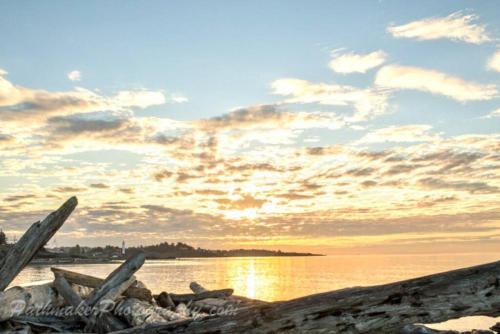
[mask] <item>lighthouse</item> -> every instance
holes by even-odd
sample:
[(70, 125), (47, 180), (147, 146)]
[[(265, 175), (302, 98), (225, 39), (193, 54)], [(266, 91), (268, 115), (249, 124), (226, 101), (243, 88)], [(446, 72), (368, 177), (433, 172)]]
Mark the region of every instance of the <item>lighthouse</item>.
[(122, 244), (122, 256), (125, 256), (126, 246), (125, 247), (125, 242), (123, 239)]

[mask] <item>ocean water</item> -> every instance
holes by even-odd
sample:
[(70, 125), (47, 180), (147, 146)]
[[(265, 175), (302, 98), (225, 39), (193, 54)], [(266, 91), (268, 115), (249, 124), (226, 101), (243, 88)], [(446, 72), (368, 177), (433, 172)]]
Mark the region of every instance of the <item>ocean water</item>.
[[(269, 301), (285, 300), (316, 293), (357, 286), (366, 286), (387, 283), (499, 260), (500, 254), (487, 253), (483, 254), (441, 254), (397, 255), (342, 255), (318, 257), (267, 257), (245, 258), (215, 258), (148, 261), (135, 276), (142, 281), (155, 293), (164, 291), (178, 293), (190, 292), (189, 283), (194, 280), (209, 289), (233, 288), (238, 295)], [(49, 266), (27, 266), (11, 285), (21, 285), (52, 280), (53, 276)], [(477, 328), (486, 329), (500, 320), (483, 317), (472, 317), (452, 321), (433, 327), (462, 330)], [(85, 265), (61, 265), (63, 268), (99, 277), (106, 277), (118, 264), (87, 264)]]

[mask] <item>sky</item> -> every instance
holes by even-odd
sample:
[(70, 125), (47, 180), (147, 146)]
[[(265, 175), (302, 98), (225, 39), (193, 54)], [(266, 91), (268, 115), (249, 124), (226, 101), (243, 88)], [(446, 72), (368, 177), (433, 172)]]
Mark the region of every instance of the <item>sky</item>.
[(0, 227), (12, 240), (75, 194), (80, 204), (50, 245), (120, 245), (123, 239), (130, 245), (180, 241), (206, 248), (258, 248), (319, 252), (327, 254), (385, 252), (491, 252), (500, 250), (500, 3), (496, 1), (167, 1), (49, 1), (1, 1), (0, 9)]

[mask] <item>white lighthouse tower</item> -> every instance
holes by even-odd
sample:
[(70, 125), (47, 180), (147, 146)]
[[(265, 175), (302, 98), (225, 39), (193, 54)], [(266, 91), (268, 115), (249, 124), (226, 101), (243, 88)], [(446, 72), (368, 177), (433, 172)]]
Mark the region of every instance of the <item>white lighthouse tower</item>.
[(122, 256), (125, 256), (126, 249), (125, 240), (123, 240), (122, 243)]

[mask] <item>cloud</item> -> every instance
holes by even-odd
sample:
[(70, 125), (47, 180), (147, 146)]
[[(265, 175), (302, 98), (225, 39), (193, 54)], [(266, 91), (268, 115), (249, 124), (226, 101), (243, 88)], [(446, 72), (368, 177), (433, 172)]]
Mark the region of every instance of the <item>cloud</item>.
[(496, 86), (492, 84), (486, 85), (473, 82), (469, 82), (457, 77), (452, 76), (438, 71), (415, 67), (392, 65), (388, 65), (381, 68), (376, 75), (375, 84), (381, 87), (396, 89), (407, 89), (416, 90), (443, 95), (461, 102), (484, 100), (489, 100), (498, 96), (498, 91)]
[(500, 117), (500, 108), (497, 109), (492, 111), (488, 114), (480, 118), (487, 119)]
[(430, 178), (424, 178), (418, 181), (418, 184), (423, 187), (429, 189), (451, 189), (461, 191), (468, 191), (471, 193), (499, 193), (499, 188), (495, 186), (491, 186), (484, 182), (478, 181), (479, 182), (462, 181), (450, 181), (439, 179), (428, 177)]
[(493, 55), (488, 61), (487, 68), (495, 71), (500, 72), (500, 51), (496, 51)]
[(366, 54), (356, 54), (352, 53), (340, 54), (337, 52), (332, 53), (332, 58), (329, 63), (329, 67), (334, 71), (340, 73), (351, 73), (355, 72), (360, 73), (365, 73), (369, 70), (373, 68), (377, 67), (384, 63), (387, 57), (384, 51), (379, 50)]
[(283, 78), (275, 81), (271, 84), (272, 92), (277, 95), (288, 96), (284, 103), (298, 103), (302, 104), (315, 103), (326, 105), (347, 106), (355, 109), (355, 113), (350, 117), (349, 121), (360, 121), (369, 119), (382, 114), (386, 113), (388, 105), (388, 96), (384, 91), (371, 89), (362, 89), (345, 85), (314, 83), (305, 80), (290, 78)]
[(14, 122), (18, 121), (23, 123), (23, 126), (27, 126), (30, 122), (38, 125), (50, 116), (62, 116), (80, 113), (89, 113), (101, 111), (127, 111), (134, 108), (144, 109), (156, 105), (164, 104), (166, 101), (165, 95), (159, 91), (138, 90), (130, 91), (119, 91), (115, 96), (103, 96), (89, 90), (81, 88), (65, 92), (53, 92), (28, 88), (20, 86), (14, 85), (5, 78), (7, 72), (3, 71), (0, 74), (0, 121), (5, 122), (9, 121)]
[(267, 128), (271, 129), (282, 128), (296, 129), (315, 128), (339, 128), (345, 124), (335, 113), (327, 112), (297, 112), (281, 110), (271, 104), (238, 109), (220, 116), (194, 122), (197, 127), (209, 131), (257, 129)]
[(81, 81), (81, 76), (82, 78), (81, 72), (77, 70), (74, 70), (68, 73), (67, 74), (68, 79), (72, 81)]
[(110, 187), (106, 184), (102, 183), (92, 183), (94, 184), (90, 184), (91, 189), (92, 188), (101, 189), (107, 189)]
[(67, 186), (63, 186), (61, 187), (57, 187), (55, 190), (56, 192), (61, 193), (80, 193), (86, 191), (86, 188), (82, 187)]
[(453, 41), (460, 41), (475, 44), (481, 44), (492, 40), (488, 35), (484, 26), (474, 23), (478, 18), (478, 15), (472, 14), (466, 15), (460, 11), (451, 14), (445, 17), (439, 17), (427, 18), (411, 22), (403, 25), (395, 26), (389, 26), (386, 31), (396, 38), (410, 38), (423, 41), (424, 40), (449, 39)]
[(48, 123), (49, 127), (52, 127), (52, 133), (57, 134), (69, 134), (76, 135), (85, 133), (102, 132), (119, 129), (129, 122), (129, 120), (125, 118), (119, 118), (97, 119), (88, 118), (83, 115), (76, 115), (72, 116), (58, 117), (49, 118)]
[(233, 200), (231, 199), (216, 199), (216, 202), (220, 203), (222, 208), (226, 209), (230, 209), (243, 210), (248, 209), (261, 208), (264, 203), (266, 203), (265, 199), (256, 198), (249, 194), (244, 194), (241, 198)]
[(186, 97), (182, 95), (178, 94), (172, 94), (169, 99), (175, 103), (184, 103), (189, 101), (190, 100)]
[(389, 142), (424, 142), (435, 141), (439, 139), (440, 135), (429, 133), (433, 126), (420, 124), (416, 124), (414, 125), (396, 126), (392, 126), (375, 130), (366, 134), (366, 135), (356, 142), (359, 144), (365, 144)]
[(0, 133), (0, 144), (4, 144), (9, 143), (13, 141), (14, 141), (14, 137), (10, 135)]

